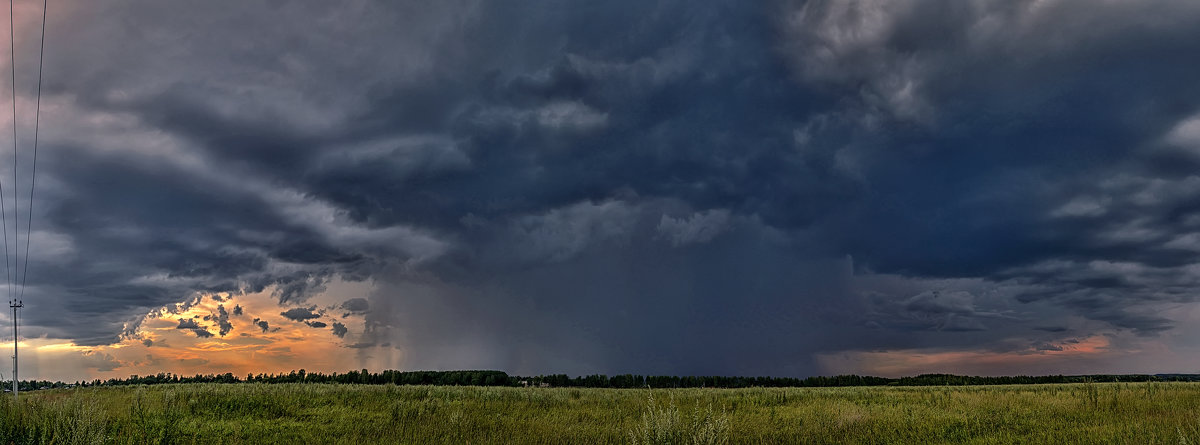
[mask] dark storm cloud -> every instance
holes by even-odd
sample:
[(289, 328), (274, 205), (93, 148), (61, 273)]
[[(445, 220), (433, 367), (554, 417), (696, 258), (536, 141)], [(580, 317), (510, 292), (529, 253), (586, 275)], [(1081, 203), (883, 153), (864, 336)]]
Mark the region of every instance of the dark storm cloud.
[[(347, 300), (336, 311), (366, 317), (362, 334), (334, 322), (331, 331), (368, 355), (399, 348), (410, 367), (498, 367), (514, 372), (815, 373), (813, 354), (840, 350), (927, 347), (1000, 348), (1015, 337), (1027, 345), (1054, 345), (1067, 332), (1160, 334), (1175, 324), (1160, 308), (1195, 301), (1200, 223), (1200, 87), (1196, 81), (1200, 10), (1185, 0), (1114, 3), (907, 0), (896, 2), (846, 1), (533, 3), (529, 2), (287, 2), (272, 6), (132, 1), (75, 5), (49, 24), (57, 45), (47, 61), (48, 131), (36, 222), (43, 227), (30, 276), (32, 328), (85, 345), (108, 344), (137, 325), (140, 315), (205, 293), (271, 290), (280, 303), (299, 306), (337, 279), (373, 282), (371, 298)], [(289, 308), (280, 315), (312, 325), (320, 315), (314, 306)], [(233, 328), (222, 305), (213, 317), (223, 337)], [(191, 319), (178, 327), (212, 336)]]
[[(1164, 169), (1162, 158), (1189, 163), (1185, 151), (1163, 145), (1188, 143), (1186, 121), (1200, 110), (1200, 89), (1186, 80), (1193, 64), (1166, 62), (1194, 49), (1190, 43), (1200, 11), (1185, 2), (1154, 1), (1090, 8), (1086, 2), (1067, 1), (1041, 5), (1023, 2), (956, 3), (915, 1), (894, 3), (824, 2), (795, 3), (786, 8), (784, 52), (801, 80), (830, 87), (859, 84), (856, 101), (836, 115), (846, 127), (858, 120), (888, 129), (886, 135), (867, 131), (861, 146), (838, 147), (839, 154), (855, 159), (877, 196), (865, 197), (853, 223), (829, 231), (868, 268), (927, 276), (972, 276), (1031, 286), (1015, 298), (1023, 302), (1049, 299), (1083, 316), (1143, 334), (1169, 328), (1170, 319), (1141, 314), (1146, 306), (1165, 301), (1193, 301), (1195, 250), (1189, 250), (1192, 210), (1188, 204), (1196, 179), (1187, 169)], [(824, 116), (800, 139), (810, 144), (832, 125)], [(1053, 33), (1060, 44), (1047, 46), (1044, 39)]]
[(331, 329), (333, 334), (340, 338), (344, 338), (347, 332), (348, 332), (348, 328), (343, 324), (338, 322), (334, 322)]
[(218, 305), (218, 315), (216, 319), (218, 323), (219, 330), (219, 334), (223, 337), (230, 332), (234, 328), (229, 320), (229, 313), (225, 309), (223, 305)]
[(338, 307), (351, 313), (364, 313), (368, 311), (370, 307), (369, 302), (364, 298), (354, 298), (345, 301)]
[(872, 321), (882, 326), (906, 330), (927, 330), (954, 332), (987, 330), (985, 320), (1006, 318), (1003, 314), (980, 309), (976, 304), (977, 297), (968, 291), (955, 291), (943, 293), (935, 290), (924, 292), (898, 300), (892, 295), (871, 294), (875, 315)]
[(1061, 332), (1065, 332), (1069, 330), (1068, 328), (1061, 326), (1049, 326), (1047, 327), (1035, 327), (1034, 329), (1042, 331), (1050, 332), (1055, 333)]
[[(199, 325), (194, 319), (179, 319), (179, 323), (176, 329), (185, 330), (191, 332), (200, 338), (209, 338), (214, 337), (212, 333), (208, 331), (206, 326)], [(224, 333), (228, 331), (222, 332), (222, 337), (224, 334)]]
[(309, 326), (315, 328), (323, 328), (327, 326), (327, 324), (323, 322), (319, 321), (305, 321), (304, 323)]
[(212, 333), (205, 329), (195, 329), (191, 331), (199, 338), (209, 338), (214, 337)]
[(318, 318), (322, 315), (316, 311), (316, 306), (305, 308), (293, 308), (279, 314), (287, 318), (296, 321), (303, 321)]
[(261, 320), (257, 318), (255, 318), (252, 323), (257, 326), (261, 328), (262, 332), (263, 333), (264, 333), (268, 332), (269, 328), (269, 323), (265, 320)]

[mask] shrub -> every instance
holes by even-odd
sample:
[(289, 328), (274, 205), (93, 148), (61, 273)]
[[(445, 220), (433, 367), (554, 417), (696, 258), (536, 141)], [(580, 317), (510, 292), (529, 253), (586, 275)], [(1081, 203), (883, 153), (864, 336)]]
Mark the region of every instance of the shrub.
[(682, 415), (673, 398), (669, 399), (667, 403), (660, 403), (655, 399), (653, 390), (648, 389), (649, 393), (645, 410), (642, 415), (640, 423), (630, 433), (630, 438), (635, 445), (680, 444), (725, 444), (729, 442), (729, 420), (724, 410), (717, 413), (709, 403), (702, 411), (699, 405), (695, 407), (690, 415)]

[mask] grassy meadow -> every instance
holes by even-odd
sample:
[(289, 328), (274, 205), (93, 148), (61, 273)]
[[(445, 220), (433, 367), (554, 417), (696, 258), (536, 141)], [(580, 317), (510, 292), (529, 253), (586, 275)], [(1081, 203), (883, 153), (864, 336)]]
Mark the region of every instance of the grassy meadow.
[(600, 389), (241, 383), (237, 384), (169, 384), (148, 386), (75, 388), (24, 393), (17, 404), (9, 396), (0, 400), (0, 443), (457, 443), (960, 443), (1200, 443), (1200, 383), (1115, 383), (1011, 386), (694, 389)]

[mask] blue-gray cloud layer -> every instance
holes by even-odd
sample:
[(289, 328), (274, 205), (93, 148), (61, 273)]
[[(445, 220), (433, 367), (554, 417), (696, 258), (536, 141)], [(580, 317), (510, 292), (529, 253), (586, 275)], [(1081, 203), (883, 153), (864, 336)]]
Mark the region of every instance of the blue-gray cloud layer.
[[(365, 312), (369, 325), (356, 342), (401, 348), (409, 367), (494, 367), (517, 372), (814, 373), (814, 353), (920, 347), (1023, 348), (1070, 336), (1123, 333), (1150, 337), (1173, 328), (1164, 304), (1191, 302), (1198, 283), (1200, 164), (1200, 64), (1200, 9), (1188, 1), (855, 1), (679, 2), (278, 2), (268, 5), (130, 1), (75, 5), (72, 14), (52, 17), (48, 46), (45, 168), (36, 223), (46, 233), (34, 242), (54, 247), (32, 264), (30, 299), (57, 309), (28, 312), (40, 332), (86, 344), (110, 343), (148, 310), (188, 299), (194, 292), (274, 289), (282, 303), (300, 304), (334, 278), (374, 281), (376, 294), (333, 311)], [(306, 320), (306, 307), (284, 311), (289, 318)]]

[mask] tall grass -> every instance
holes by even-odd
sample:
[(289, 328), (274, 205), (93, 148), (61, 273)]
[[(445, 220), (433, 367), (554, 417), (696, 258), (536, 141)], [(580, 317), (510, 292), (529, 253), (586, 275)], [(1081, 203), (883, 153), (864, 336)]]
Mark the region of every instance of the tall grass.
[(88, 397), (51, 399), (37, 398), (15, 402), (9, 397), (4, 397), (0, 402), (0, 443), (13, 444), (40, 444), (53, 443), (76, 444), (101, 444), (110, 442), (107, 429), (108, 422), (103, 411), (99, 409), (96, 400)]
[(671, 396), (666, 404), (655, 399), (653, 390), (648, 390), (647, 403), (640, 422), (630, 433), (631, 442), (636, 445), (696, 444), (713, 445), (728, 443), (729, 420), (723, 410), (719, 413), (714, 410), (711, 402), (702, 409), (697, 405), (690, 413), (681, 414), (680, 409)]
[(122, 444), (201, 443), (636, 443), (640, 444), (805, 443), (1146, 443), (1200, 444), (1200, 383), (1086, 383), (1070, 385), (929, 387), (686, 389), (611, 389), (328, 385), (314, 384), (196, 384), (64, 389), (24, 393), (19, 403), (0, 396), (0, 444), (67, 443)]

